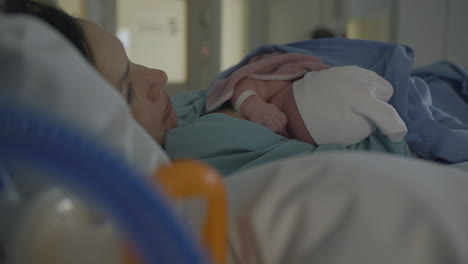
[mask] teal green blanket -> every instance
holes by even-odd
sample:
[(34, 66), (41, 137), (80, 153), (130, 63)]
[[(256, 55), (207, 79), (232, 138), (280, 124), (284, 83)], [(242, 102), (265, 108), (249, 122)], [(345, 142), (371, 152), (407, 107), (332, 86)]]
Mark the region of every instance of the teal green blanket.
[(370, 151), (385, 152), (408, 156), (414, 156), (405, 141), (393, 144), (388, 138), (377, 131), (360, 143), (345, 148), (337, 145), (322, 145), (317, 147), (300, 141), (286, 138), (272, 132), (264, 126), (248, 121), (235, 118), (222, 114), (205, 114), (203, 108), (205, 91), (185, 93), (172, 97), (173, 104), (179, 117), (179, 127), (169, 130), (165, 140), (165, 150), (172, 159), (186, 158), (202, 160), (217, 168), (225, 176), (253, 166), (303, 153), (327, 151)]

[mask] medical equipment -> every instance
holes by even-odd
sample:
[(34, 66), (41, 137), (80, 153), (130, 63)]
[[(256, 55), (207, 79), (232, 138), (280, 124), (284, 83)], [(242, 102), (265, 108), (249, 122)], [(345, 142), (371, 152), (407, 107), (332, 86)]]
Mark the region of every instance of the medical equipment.
[[(3, 166), (10, 167), (25, 164), (50, 173), (58, 183), (86, 196), (86, 201), (92, 201), (107, 212), (134, 242), (146, 263), (207, 263), (207, 258), (197, 247), (181, 226), (180, 222), (171, 211), (160, 191), (141, 181), (142, 177), (118, 157), (107, 150), (94, 140), (78, 134), (70, 128), (44, 117), (13, 106), (1, 106), (0, 112), (0, 156)], [(10, 256), (12, 263), (25, 263), (21, 260), (28, 260), (28, 253), (35, 256), (57, 260), (62, 259), (52, 254), (73, 257), (72, 252), (51, 252), (53, 248), (46, 245), (60, 245), (57, 234), (41, 236), (49, 241), (34, 241), (39, 238), (27, 236), (40, 233), (40, 228), (48, 228), (52, 233), (57, 226), (65, 226), (59, 221), (71, 221), (77, 223), (77, 227), (84, 227), (82, 219), (86, 217), (87, 209), (65, 193), (51, 188), (46, 188), (29, 204), (21, 215), (17, 226), (25, 228), (13, 232), (12, 245), (4, 245), (6, 262)], [(207, 177), (209, 186), (203, 186), (203, 175), (206, 171), (206, 167), (196, 165), (192, 162), (181, 166), (177, 172), (184, 173), (190, 171), (202, 176), (198, 178), (192, 178), (183, 174), (184, 180), (190, 180), (190, 184), (178, 186), (169, 167), (161, 170), (160, 177), (162, 182), (168, 186), (167, 192), (173, 195), (184, 197), (198, 195), (198, 191), (205, 192), (205, 198), (214, 201), (208, 203), (208, 220), (204, 230), (205, 242), (216, 249), (210, 254), (219, 263), (223, 263), (225, 242), (225, 226), (213, 224), (218, 213), (225, 213), (223, 195), (218, 177), (213, 171), (208, 171)], [(75, 228), (72, 233), (66, 235), (79, 237), (79, 232), (88, 232), (92, 236), (92, 229), (82, 230)], [(76, 248), (75, 256), (85, 255), (90, 252), (80, 252), (80, 248)], [(102, 232), (103, 236), (114, 237), (111, 230)], [(20, 251), (29, 247), (28, 243), (33, 245), (27, 253)], [(126, 257), (127, 263), (135, 263), (131, 258)], [(85, 241), (77, 241), (76, 246)], [(2, 183), (3, 193), (6, 185)], [(93, 221), (100, 221), (98, 216)], [(226, 216), (220, 218), (225, 222)], [(35, 222), (44, 223), (39, 226)]]

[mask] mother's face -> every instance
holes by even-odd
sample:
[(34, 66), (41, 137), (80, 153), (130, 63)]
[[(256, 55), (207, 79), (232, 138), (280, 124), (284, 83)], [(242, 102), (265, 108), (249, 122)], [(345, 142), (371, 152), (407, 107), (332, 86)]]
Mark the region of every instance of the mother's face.
[(165, 72), (161, 70), (148, 68), (131, 62), (127, 56), (121, 42), (113, 35), (109, 33), (96, 24), (85, 20), (80, 20), (79, 22), (85, 33), (91, 49), (96, 68), (108, 81), (114, 85), (127, 101), (132, 111), (134, 117), (158, 143), (162, 144), (166, 133), (168, 129), (176, 127), (177, 123), (177, 117), (164, 86), (167, 82), (168, 78)]

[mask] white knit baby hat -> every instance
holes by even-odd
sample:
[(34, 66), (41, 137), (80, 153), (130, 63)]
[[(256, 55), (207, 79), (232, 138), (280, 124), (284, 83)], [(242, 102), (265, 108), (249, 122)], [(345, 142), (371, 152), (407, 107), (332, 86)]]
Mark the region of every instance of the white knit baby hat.
[(339, 66), (319, 71), (309, 72), (304, 77), (293, 84), (293, 92), (299, 112), (309, 133), (317, 144), (338, 144), (346, 146), (360, 142), (367, 137), (377, 128), (393, 142), (401, 141), (407, 133), (406, 125), (392, 106), (387, 103), (393, 93), (392, 85), (374, 72), (357, 66)]

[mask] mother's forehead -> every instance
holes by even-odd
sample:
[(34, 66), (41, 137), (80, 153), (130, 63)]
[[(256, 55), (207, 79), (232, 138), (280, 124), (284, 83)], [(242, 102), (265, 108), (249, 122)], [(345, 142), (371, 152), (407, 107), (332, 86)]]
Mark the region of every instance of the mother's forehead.
[(88, 20), (78, 19), (79, 23), (85, 34), (89, 43), (92, 48), (102, 48), (106, 49), (111, 48), (115, 46), (120, 48), (122, 45), (119, 39), (115, 36), (107, 31), (103, 28), (97, 24)]
[(100, 26), (88, 20), (78, 19), (80, 25), (84, 32), (93, 55), (96, 67), (101, 74), (115, 85), (117, 84), (123, 71), (127, 61), (127, 57), (123, 46), (118, 38), (104, 29)]

